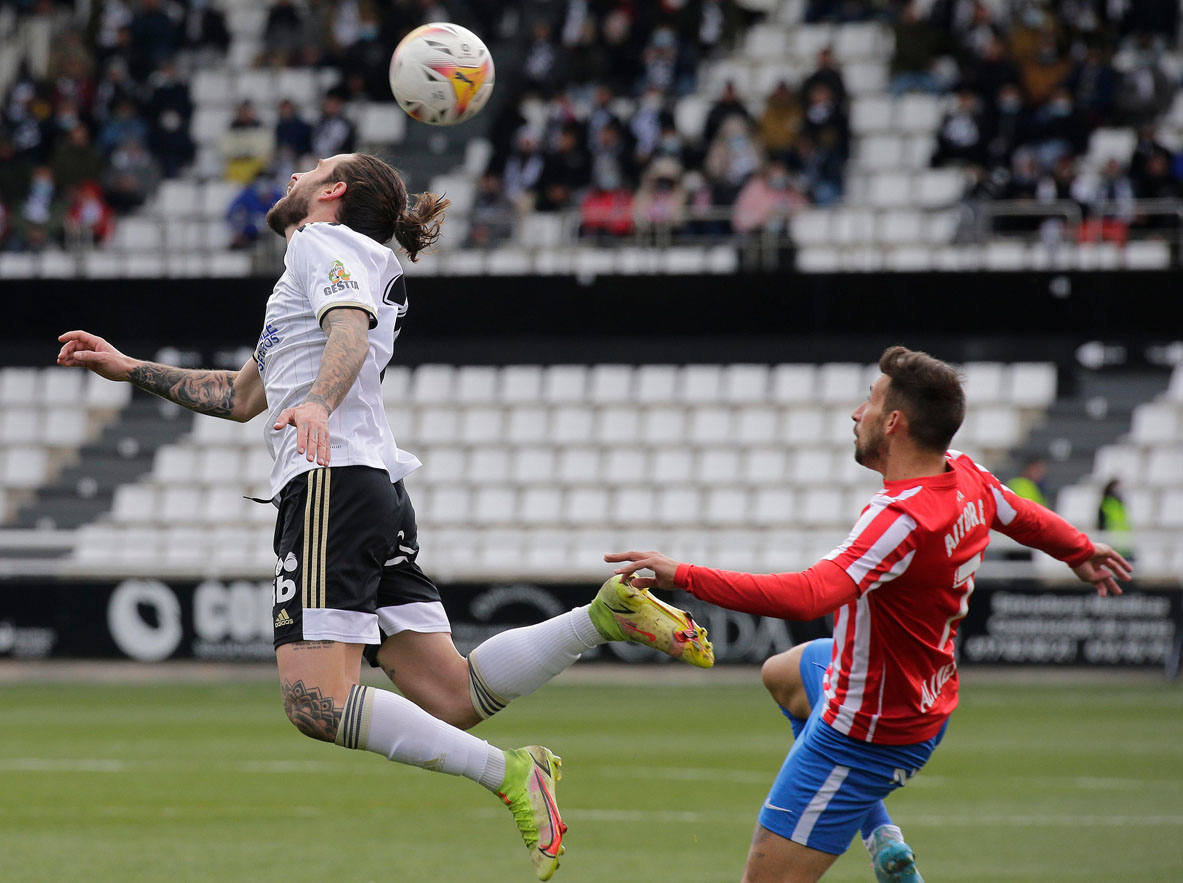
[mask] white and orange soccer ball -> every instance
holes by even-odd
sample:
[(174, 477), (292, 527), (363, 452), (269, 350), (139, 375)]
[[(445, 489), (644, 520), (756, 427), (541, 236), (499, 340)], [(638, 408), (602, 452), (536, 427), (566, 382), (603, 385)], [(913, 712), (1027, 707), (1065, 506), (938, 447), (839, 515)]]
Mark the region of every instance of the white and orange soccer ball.
[(390, 67), (390, 83), (395, 99), (405, 112), (415, 119), (433, 125), (453, 125), (471, 118), (487, 103), (494, 87), (494, 64), (491, 54), (481, 39), (467, 29), (451, 23), (437, 22), (421, 26), (412, 31), (399, 43), (392, 56)]

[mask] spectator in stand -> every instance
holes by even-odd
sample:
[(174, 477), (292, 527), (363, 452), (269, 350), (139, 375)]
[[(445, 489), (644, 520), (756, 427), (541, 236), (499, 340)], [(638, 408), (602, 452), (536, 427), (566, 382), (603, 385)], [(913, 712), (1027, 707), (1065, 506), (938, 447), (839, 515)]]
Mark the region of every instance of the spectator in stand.
[(787, 229), (789, 216), (807, 205), (808, 201), (792, 184), (788, 170), (784, 163), (778, 160), (771, 160), (743, 186), (737, 198), (732, 215), (732, 227), (736, 233), (769, 232), (784, 233)]
[(635, 32), (632, 15), (623, 4), (613, 8), (605, 14), (601, 24), (601, 35), (608, 75), (607, 85), (615, 94), (631, 94), (640, 75), (640, 60), (643, 43), (641, 35)]
[(634, 154), (626, 132), (618, 122), (612, 121), (600, 127), (591, 147), (591, 174), (593, 186), (602, 191), (614, 191), (618, 189), (631, 189), (636, 182), (637, 170), (634, 160)]
[(195, 53), (200, 67), (210, 66), (218, 62), (228, 49), (230, 42), (230, 37), (223, 14), (210, 0), (189, 0), (185, 8), (184, 16), (180, 25), (181, 38), (183, 46)]
[(992, 168), (1009, 168), (1015, 149), (1029, 139), (1029, 116), (1019, 87), (1014, 83), (1007, 83), (999, 90), (989, 123), (989, 140), (986, 152), (987, 165)]
[[(1161, 199), (1176, 200), (1183, 199), (1183, 184), (1172, 174), (1170, 154), (1163, 152), (1153, 152), (1148, 157), (1134, 186), (1136, 196), (1141, 199)], [(1173, 230), (1179, 228), (1179, 217), (1172, 209), (1167, 211), (1143, 212), (1135, 219), (1134, 225), (1142, 229), (1157, 230)]]
[(555, 93), (559, 84), (559, 54), (552, 39), (551, 26), (548, 21), (541, 19), (534, 23), (532, 30), (532, 40), (526, 50), (522, 65), (522, 72), (528, 87), (548, 98)]
[(7, 104), (4, 109), (4, 122), (17, 154), (23, 159), (31, 163), (41, 163), (47, 159), (51, 148), (49, 118), (52, 112), (52, 105), (39, 93), (37, 83), (27, 76), (15, 82), (10, 90)]
[(322, 102), (322, 114), (320, 120), (315, 124), (311, 136), (311, 148), (314, 156), (324, 157), (353, 152), (356, 146), (356, 127), (344, 114), (345, 104), (345, 96), (338, 90), (334, 89), (327, 92)]
[(732, 205), (746, 180), (761, 166), (761, 158), (746, 120), (735, 115), (724, 122), (718, 134), (708, 150), (704, 163), (704, 171), (712, 189), (712, 205)]
[(537, 189), (543, 168), (544, 162), (540, 149), (540, 138), (537, 132), (528, 126), (523, 126), (516, 136), (514, 148), (506, 162), (503, 175), (506, 197), (517, 207), (518, 211), (524, 213), (532, 210), (537, 194)]
[(513, 205), (505, 196), (501, 180), (498, 176), (486, 173), (479, 179), (474, 200), (469, 219), (468, 244), (475, 247), (486, 248), (498, 245), (510, 239), (513, 233), (514, 209)]
[(597, 239), (613, 238), (631, 234), (634, 230), (633, 207), (634, 192), (619, 175), (618, 167), (614, 165), (593, 165), (592, 182), (581, 201), (580, 210), (580, 235)]
[(847, 103), (847, 92), (842, 75), (835, 65), (833, 49), (827, 46), (818, 52), (817, 69), (802, 82), (801, 90), (808, 104), (810, 94), (814, 93), (817, 86), (822, 86), (826, 87), (833, 103), (844, 114)]
[(816, 146), (829, 145), (838, 151), (844, 163), (849, 154), (849, 126), (845, 111), (839, 97), (826, 82), (818, 80), (811, 84), (805, 92), (805, 105), (802, 131)]
[(112, 115), (99, 132), (98, 145), (105, 154), (109, 155), (121, 145), (130, 139), (142, 142), (146, 141), (148, 134), (148, 127), (130, 98), (121, 98), (116, 104)]
[(933, 70), (934, 64), (943, 47), (942, 34), (920, 15), (914, 0), (906, 0), (900, 9), (892, 27), (894, 35), (894, 49), (890, 64), (890, 93), (896, 96), (913, 91), (932, 93), (940, 91), (940, 83)]
[(768, 98), (764, 108), (757, 122), (758, 141), (765, 155), (784, 157), (791, 150), (803, 124), (803, 110), (797, 93), (789, 87), (786, 81), (782, 80), (776, 86)]
[(292, 172), (301, 166), (301, 158), (311, 154), (311, 142), (312, 126), (301, 117), (295, 104), (292, 100), (285, 98), (280, 101), (275, 132), (275, 157), (274, 161), (277, 171), (277, 180), (287, 180)]
[[(259, 119), (254, 106), (250, 100), (243, 100), (237, 107), (233, 118), (227, 130), (223, 132), (219, 140), (219, 150), (225, 164), (224, 175), (226, 180), (248, 185), (270, 164), (274, 150), (274, 139), (272, 131), (265, 127)], [(334, 151), (323, 156), (333, 155)]]
[(230, 248), (235, 249), (249, 248), (257, 241), (260, 234), (266, 227), (266, 215), (269, 210), (284, 194), (284, 190), (277, 185), (275, 177), (266, 172), (260, 172), (253, 181), (241, 190), (228, 207), (226, 217), (232, 232)]
[(1114, 111), (1119, 82), (1118, 75), (1110, 62), (1109, 54), (1104, 47), (1095, 42), (1088, 45), (1084, 57), (1074, 69), (1066, 84), (1087, 125), (1092, 129), (1102, 125), (1112, 117)]
[(1126, 506), (1121, 479), (1113, 478), (1108, 481), (1102, 491), (1097, 514), (1097, 528), (1110, 534), (1109, 542), (1117, 552), (1128, 560), (1134, 560), (1134, 553), (1130, 544), (1131, 524)]
[(635, 160), (640, 167), (646, 166), (657, 150), (663, 129), (667, 123), (671, 121), (670, 115), (664, 104), (663, 96), (656, 88), (650, 87), (642, 96), (629, 123), (629, 130), (633, 140)]
[(147, 144), (160, 163), (164, 177), (173, 179), (181, 172), (182, 168), (193, 160), (196, 151), (189, 130), (193, 107), (188, 85), (178, 74), (175, 62), (170, 60), (163, 63), (148, 81), (149, 95), (145, 110), (149, 129)]
[(936, 151), (932, 158), (932, 166), (956, 164), (982, 165), (986, 163), (988, 152), (987, 125), (978, 96), (966, 86), (957, 92), (957, 103), (946, 115), (938, 130)]
[(538, 195), (535, 205), (537, 211), (558, 211), (574, 205), (578, 191), (586, 187), (590, 179), (590, 160), (581, 142), (580, 130), (577, 124), (569, 123), (561, 128), (558, 134), (555, 147), (544, 156), (542, 168), (537, 187)]
[(830, 206), (840, 201), (844, 188), (844, 171), (845, 157), (832, 130), (826, 130), (820, 133), (821, 140), (816, 142), (807, 133), (799, 137), (791, 161), (791, 167), (800, 174), (803, 188), (812, 203), (821, 206)]
[(1148, 170), (1152, 158), (1158, 155), (1162, 156), (1167, 167), (1171, 166), (1172, 156), (1171, 151), (1158, 140), (1156, 128), (1152, 123), (1138, 127), (1138, 138), (1129, 161), (1130, 178), (1139, 197), (1143, 197), (1145, 192), (1156, 189), (1148, 178)]
[(1007, 84), (1018, 84), (1020, 78), (1018, 68), (1010, 61), (1005, 43), (996, 36), (992, 36), (984, 45), (980, 53), (973, 56), (963, 66), (965, 73), (965, 82), (970, 85), (984, 102), (991, 102)]
[(17, 250), (40, 251), (61, 239), (62, 227), (62, 212), (56, 199), (57, 191), (51, 168), (41, 165), (33, 170), (25, 200), (16, 222), (14, 234), (18, 243)]
[(65, 232), (70, 241), (85, 245), (99, 244), (105, 241), (114, 229), (115, 219), (114, 213), (103, 197), (99, 184), (95, 181), (84, 181), (75, 187), (64, 218), (64, 226)]
[(676, 126), (672, 116), (663, 116), (659, 140), (652, 154), (653, 158), (664, 157), (672, 159), (682, 167), (686, 167), (691, 159), (691, 151)]
[(94, 78), (94, 60), (81, 35), (76, 30), (69, 30), (54, 45), (48, 78), (53, 83), (54, 99), (59, 104), (64, 100), (70, 100), (82, 116), (88, 116), (93, 103), (96, 84)]
[(1081, 154), (1087, 147), (1089, 134), (1086, 124), (1074, 106), (1071, 94), (1066, 87), (1058, 87), (1047, 102), (1033, 114), (1028, 144), (1038, 153), (1042, 167), (1050, 167), (1062, 156), (1074, 157)]
[(23, 201), (27, 194), (31, 177), (32, 167), (27, 158), (19, 155), (12, 139), (0, 127), (0, 203), (8, 206), (10, 213)]
[(129, 137), (113, 151), (108, 160), (108, 166), (102, 182), (104, 195), (108, 202), (117, 213), (123, 213), (140, 207), (156, 188), (161, 176), (158, 164), (149, 152), (143, 142), (133, 137)]
[(662, 95), (684, 95), (693, 88), (693, 83), (678, 82), (679, 48), (676, 35), (671, 27), (658, 27), (653, 32), (649, 42), (642, 54), (642, 72), (636, 91), (639, 95), (652, 88)]
[(641, 185), (633, 200), (633, 212), (638, 230), (660, 237), (679, 231), (685, 221), (686, 193), (681, 185), (682, 169), (676, 161), (667, 157), (662, 157), (654, 160), (642, 177)]
[(304, 37), (304, 22), (300, 12), (291, 0), (274, 0), (268, 10), (262, 38), (263, 44), (263, 54), (262, 61), (264, 65), (279, 67), (289, 66), (297, 58)]
[(709, 145), (714, 142), (718, 133), (726, 121), (732, 117), (738, 117), (745, 123), (751, 123), (753, 118), (740, 98), (733, 82), (727, 81), (720, 96), (713, 104), (707, 114), (702, 135), (704, 143)]
[(62, 193), (69, 194), (83, 182), (96, 182), (101, 179), (104, 168), (104, 161), (100, 152), (92, 145), (89, 130), (85, 123), (78, 122), (65, 138), (59, 139), (53, 155), (51, 166), (55, 183)]
[(0, 192), (0, 252), (5, 251), (11, 234), (11, 228), (9, 220), (9, 212), (3, 198), (3, 194)]
[(1004, 483), (1018, 496), (1046, 507), (1048, 505), (1046, 483), (1048, 469), (1046, 460), (1042, 457), (1032, 456), (1025, 460), (1019, 474)]
[(1134, 195), (1133, 187), (1120, 162), (1114, 158), (1108, 158), (1099, 174), (1079, 177), (1073, 188), (1073, 195), (1083, 202), (1086, 216), (1079, 235), (1082, 241), (1109, 241), (1124, 244), (1127, 238), (1128, 228), (1134, 217), (1133, 203)]
[(126, 59), (120, 56), (113, 56), (107, 60), (102, 76), (96, 88), (92, 111), (95, 120), (104, 125), (115, 116), (115, 109), (123, 102), (130, 102), (134, 108), (140, 101), (141, 87), (130, 78)]
[(1051, 100), (1054, 93), (1062, 87), (1072, 70), (1072, 62), (1060, 49), (1055, 30), (1050, 25), (1039, 28), (1035, 35), (1035, 44), (1031, 50), (1013, 51), (1018, 63), (1020, 80), (1030, 104), (1042, 105)]
[(130, 71), (135, 79), (142, 82), (164, 61), (172, 58), (179, 47), (181, 34), (178, 25), (165, 9), (162, 0), (139, 0), (138, 9), (128, 26), (131, 54), (129, 60)]
[(612, 108), (612, 103), (615, 97), (609, 88), (601, 84), (594, 87), (592, 95), (592, 108), (588, 115), (586, 123), (589, 149), (594, 153), (599, 142), (602, 129), (610, 125), (622, 128), (621, 121)]
[(1116, 108), (1119, 119), (1123, 124), (1138, 126), (1148, 123), (1168, 109), (1177, 90), (1157, 63), (1157, 53), (1147, 39), (1141, 39), (1133, 53), (1133, 65), (1122, 75), (1116, 98)]

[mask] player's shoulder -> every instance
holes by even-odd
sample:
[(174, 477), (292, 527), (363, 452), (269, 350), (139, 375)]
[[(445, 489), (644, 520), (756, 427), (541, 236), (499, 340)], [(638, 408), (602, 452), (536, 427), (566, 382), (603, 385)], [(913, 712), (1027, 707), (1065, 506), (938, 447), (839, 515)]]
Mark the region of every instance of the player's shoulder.
[(381, 252), (390, 250), (371, 238), (337, 222), (313, 222), (298, 226), (289, 243), (289, 252), (294, 249), (301, 250), (313, 249), (317, 250), (346, 248), (355, 252)]

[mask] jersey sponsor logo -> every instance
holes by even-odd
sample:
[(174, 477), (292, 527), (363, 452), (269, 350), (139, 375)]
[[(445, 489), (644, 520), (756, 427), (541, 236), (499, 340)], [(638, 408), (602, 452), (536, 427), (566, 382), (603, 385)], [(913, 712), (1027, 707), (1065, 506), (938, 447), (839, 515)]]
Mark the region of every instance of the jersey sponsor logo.
[(940, 667), (925, 681), (921, 685), (921, 695), (920, 710), (924, 714), (934, 706), (944, 686), (957, 672), (956, 662), (952, 661)]
[(961, 514), (955, 522), (951, 531), (945, 535), (944, 540), (947, 557), (951, 557), (957, 547), (971, 529), (985, 524), (984, 507), (981, 499), (967, 503)]
[(281, 340), (278, 330), (268, 322), (260, 334), (253, 356), (255, 360), (260, 374), (265, 371), (265, 360), (268, 352), (278, 344)]
[(328, 296), (350, 289), (358, 290), (359, 286), (357, 282), (352, 280), (350, 275), (340, 260), (333, 260), (328, 273), (329, 286), (324, 288), (324, 295)]

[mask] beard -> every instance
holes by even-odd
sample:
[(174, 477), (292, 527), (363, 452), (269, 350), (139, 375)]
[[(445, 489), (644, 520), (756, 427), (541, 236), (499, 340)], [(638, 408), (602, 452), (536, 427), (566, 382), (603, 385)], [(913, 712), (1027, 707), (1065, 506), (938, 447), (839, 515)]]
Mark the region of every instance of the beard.
[(309, 199), (306, 194), (298, 194), (289, 192), (271, 207), (266, 216), (266, 221), (269, 227), (280, 236), (285, 236), (287, 228), (297, 224), (308, 215)]
[(858, 464), (868, 468), (874, 468), (874, 464), (882, 458), (886, 440), (881, 427), (877, 425), (872, 426), (864, 423), (861, 427), (862, 434), (856, 436), (854, 458)]

